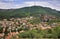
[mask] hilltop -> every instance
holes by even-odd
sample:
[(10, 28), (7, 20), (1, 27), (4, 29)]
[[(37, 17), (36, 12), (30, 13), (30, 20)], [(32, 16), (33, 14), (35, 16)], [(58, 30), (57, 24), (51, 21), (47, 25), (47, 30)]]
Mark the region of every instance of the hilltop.
[(16, 9), (0, 9), (0, 19), (6, 18), (10, 19), (9, 18), (15, 17), (14, 18), (20, 17), (33, 16), (39, 16), (41, 14), (54, 15), (52, 16), (60, 17), (60, 11), (55, 10), (47, 7), (37, 6), (30, 6), (32, 7), (27, 7)]

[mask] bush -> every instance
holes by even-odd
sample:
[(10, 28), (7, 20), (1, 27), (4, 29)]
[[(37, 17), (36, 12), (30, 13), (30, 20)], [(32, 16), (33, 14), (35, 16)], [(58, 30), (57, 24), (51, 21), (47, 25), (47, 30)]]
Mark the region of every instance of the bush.
[(20, 33), (17, 35), (21, 38), (60, 38), (60, 27), (56, 27), (56, 28), (44, 30), (31, 30), (21, 33)]

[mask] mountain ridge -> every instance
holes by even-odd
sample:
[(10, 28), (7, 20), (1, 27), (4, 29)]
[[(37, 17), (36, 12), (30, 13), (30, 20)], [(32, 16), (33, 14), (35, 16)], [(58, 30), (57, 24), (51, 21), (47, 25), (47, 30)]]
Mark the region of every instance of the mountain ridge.
[(30, 15), (31, 16), (38, 16), (38, 14), (43, 14), (54, 15), (58, 17), (60, 17), (60, 11), (57, 11), (57, 10), (46, 7), (38, 6), (30, 6), (32, 7), (27, 7), (16, 9), (0, 9), (0, 18), (8, 18), (15, 17), (13, 18), (20, 17), (25, 17)]

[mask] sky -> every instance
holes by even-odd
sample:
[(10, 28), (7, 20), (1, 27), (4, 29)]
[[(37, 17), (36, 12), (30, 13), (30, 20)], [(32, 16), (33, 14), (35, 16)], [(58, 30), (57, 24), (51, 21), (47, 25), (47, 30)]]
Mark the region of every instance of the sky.
[(0, 9), (15, 9), (24, 7), (35, 6), (33, 5), (38, 6), (49, 7), (53, 9), (59, 10), (60, 12), (60, 0), (0, 0)]

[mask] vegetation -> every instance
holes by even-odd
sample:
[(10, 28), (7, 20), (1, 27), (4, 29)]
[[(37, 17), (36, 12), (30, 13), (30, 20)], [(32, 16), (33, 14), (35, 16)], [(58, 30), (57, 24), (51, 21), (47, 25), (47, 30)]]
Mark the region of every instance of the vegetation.
[(18, 9), (12, 9), (4, 10), (6, 9), (2, 10), (4, 9), (0, 9), (0, 19), (7, 18), (8, 19), (14, 17), (14, 18), (21, 17), (31, 16), (35, 16), (36, 17), (41, 15), (39, 14), (44, 14), (53, 15), (59, 17), (60, 17), (60, 12), (52, 9), (50, 8), (38, 6), (34, 6), (30, 7), (26, 7)]
[(21, 38), (60, 38), (60, 34), (59, 36), (60, 32), (60, 27), (56, 27), (56, 28), (44, 30), (33, 30), (27, 31), (19, 34), (17, 35)]
[[(16, 32), (18, 32), (18, 35), (17, 35), (19, 38), (60, 38), (60, 35), (59, 34), (60, 34), (60, 25), (59, 24), (60, 24), (60, 19), (57, 18), (60, 18), (60, 11), (58, 11), (50, 8), (47, 8), (47, 7), (41, 7), (41, 6), (24, 7), (24, 8), (20, 8), (20, 9), (9, 9), (9, 10), (3, 10), (2, 9), (0, 10), (0, 19), (4, 19), (4, 20), (0, 20), (0, 35), (1, 33), (4, 33), (4, 36), (8, 36), (9, 35), (9, 33), (15, 33), (14, 35), (12, 34), (12, 39), (15, 39), (15, 37), (14, 36), (15, 36)], [(5, 29), (4, 32), (3, 32), (3, 28)], [(56, 17), (55, 19), (54, 17)], [(9, 19), (8, 21), (7, 19)], [(4, 27), (5, 25), (6, 27)], [(30, 17), (30, 16), (32, 16)], [(31, 18), (31, 17), (33, 17)], [(5, 19), (4, 18), (5, 18)], [(59, 24), (58, 23), (59, 23)], [(58, 25), (59, 25), (59, 26)], [(2, 26), (3, 26), (3, 27)], [(53, 26), (53, 27), (52, 26)], [(54, 26), (55, 26), (55, 27)], [(22, 33), (21, 33), (22, 32)]]

